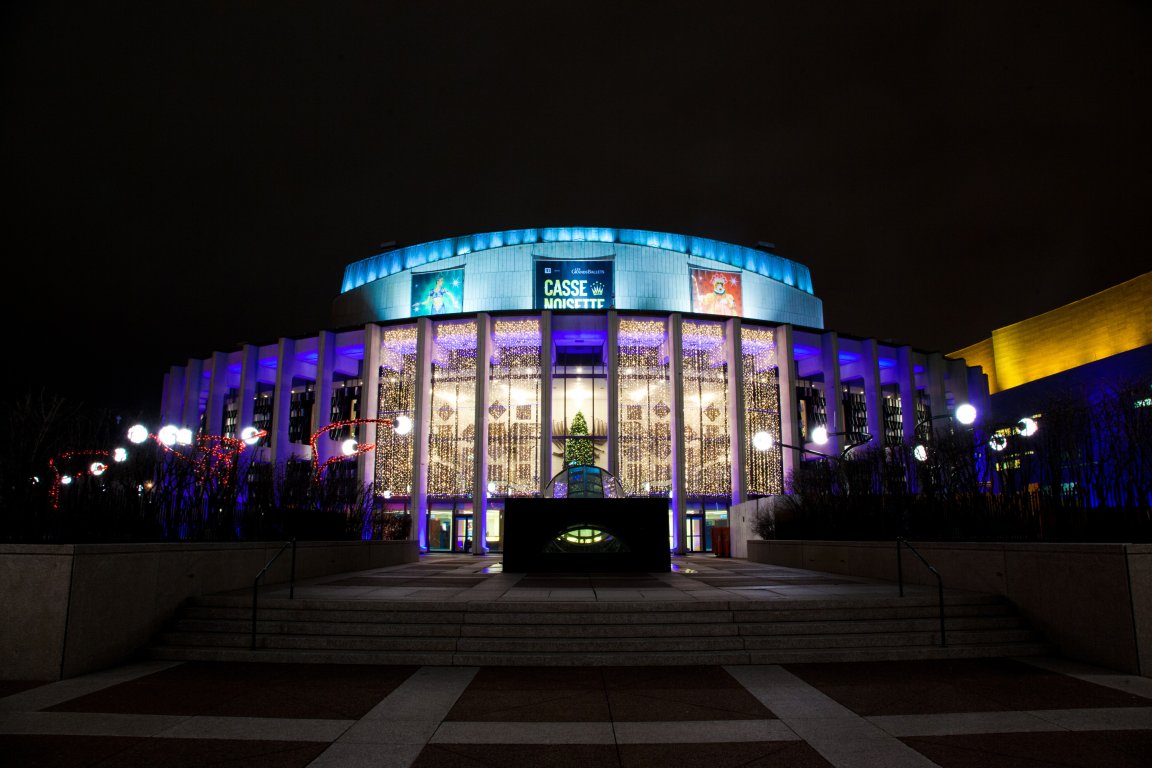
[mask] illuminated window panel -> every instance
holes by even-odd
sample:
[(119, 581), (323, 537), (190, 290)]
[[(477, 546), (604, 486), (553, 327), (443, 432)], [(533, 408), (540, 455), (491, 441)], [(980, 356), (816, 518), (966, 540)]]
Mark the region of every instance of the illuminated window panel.
[[(381, 363), (379, 371), (378, 419), (395, 419), (401, 415), (415, 421), (417, 370), (416, 366), (417, 332), (414, 326), (384, 329), (381, 340)], [(377, 423), (375, 459), (375, 494), (386, 499), (411, 497), (412, 468), (416, 430), (409, 430), (401, 436), (390, 426)]]
[(475, 321), (457, 322), (444, 321), (432, 325), (431, 393), (427, 484), (429, 496), (464, 497), (472, 492), (476, 450), (475, 403), (477, 384), (477, 325)]
[(731, 495), (730, 433), (728, 421), (728, 376), (725, 346), (724, 324), (717, 322), (685, 321), (682, 326), (682, 357), (683, 425), (685, 456), (684, 474), (686, 491), (689, 497), (715, 497)]
[(664, 320), (620, 319), (618, 335), (617, 379), (619, 446), (619, 479), (626, 494), (632, 496), (668, 495), (672, 487), (671, 391), (667, 334)]
[(491, 496), (529, 496), (538, 494), (540, 485), (540, 446), (541, 354), (542, 340), (539, 320), (535, 318), (523, 319), (496, 320), (493, 325), (492, 352), (489, 363), (487, 488)]
[(783, 493), (783, 476), (780, 443), (781, 432), (778, 366), (774, 329), (745, 325), (741, 337), (741, 354), (743, 373), (745, 420), (744, 455), (748, 494), (753, 495), (769, 495)]

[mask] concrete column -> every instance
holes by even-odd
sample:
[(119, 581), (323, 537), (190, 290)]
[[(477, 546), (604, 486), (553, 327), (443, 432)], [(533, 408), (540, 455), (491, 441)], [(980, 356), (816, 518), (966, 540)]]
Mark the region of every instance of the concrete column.
[[(926, 363), (931, 413), (932, 417), (941, 416), (949, 413), (946, 397), (945, 384), (946, 362), (939, 352), (926, 355)], [(935, 432), (947, 432), (950, 428), (950, 419), (937, 419), (932, 422)]]
[(670, 382), (672, 405), (671, 417), (672, 461), (672, 494), (673, 510), (674, 554), (681, 555), (686, 553), (687, 515), (687, 497), (685, 471), (684, 416), (682, 338), (682, 314), (673, 312), (668, 321), (667, 345), (670, 361)]
[(911, 347), (904, 346), (897, 349), (897, 380), (899, 384), (899, 394), (901, 407), (903, 439), (910, 444), (915, 441), (915, 427), (917, 419), (916, 415), (915, 398), (916, 390), (914, 364)]
[(883, 398), (880, 376), (878, 342), (874, 339), (861, 341), (861, 356), (859, 364), (862, 375), (868, 429), (871, 439), (867, 445), (872, 448), (882, 447), (884, 443)]
[(211, 376), (209, 387), (205, 428), (205, 434), (212, 435), (222, 434), (222, 430), (225, 401), (228, 389), (227, 383), (228, 373), (228, 354), (218, 351), (213, 353), (211, 360)]
[(607, 427), (608, 431), (607, 460), (608, 471), (614, 476), (618, 476), (619, 470), (619, 362), (618, 336), (619, 330), (619, 315), (614, 309), (607, 312), (607, 367), (608, 375), (606, 388), (607, 392)]
[(431, 400), (432, 391), (431, 380), (432, 341), (430, 321), (425, 317), (416, 319), (417, 339), (415, 366), (415, 404), (413, 438), (413, 466), (411, 484), (411, 506), (413, 521), (410, 531), (410, 537), (418, 541), (422, 550), (427, 552), (428, 546), (427, 529), (429, 508), (427, 496), (428, 482), (428, 451), (430, 436)]
[(840, 373), (838, 333), (826, 332), (821, 335), (821, 365), (823, 372), (825, 404), (827, 419), (826, 427), (829, 433), (828, 443), (816, 450), (833, 455), (838, 456), (844, 443), (844, 437), (834, 433), (843, 432), (845, 428), (842, 385)]
[(977, 410), (977, 424), (984, 424), (986, 432), (992, 430), (999, 415), (992, 413), (989, 391), (989, 380), (987, 374), (978, 366), (966, 368), (967, 376), (968, 400)]
[(199, 423), (200, 411), (199, 405), (203, 379), (203, 361), (196, 359), (190, 359), (185, 369), (185, 377), (183, 409), (179, 419), (179, 426), (188, 427), (196, 434)]
[(540, 392), (539, 407), (540, 429), (539, 464), (538, 490), (542, 495), (551, 477), (552, 427), (552, 387), (553, 353), (551, 327), (552, 312), (548, 310), (542, 310), (539, 320), (541, 333), (540, 368)]
[[(361, 419), (378, 419), (381, 352), (381, 328), (373, 322), (364, 327), (362, 355), (360, 370), (361, 388)], [(359, 456), (359, 477), (361, 484), (374, 483), (377, 451), (370, 451)], [(373, 423), (361, 424), (358, 431), (358, 442), (365, 444), (375, 443), (378, 425)]]
[[(798, 421), (796, 391), (797, 372), (794, 356), (794, 332), (792, 324), (778, 325), (775, 331), (778, 367), (780, 418), (780, 443), (786, 445), (799, 446), (801, 438)], [(789, 479), (796, 471), (801, 458), (798, 449), (782, 448), (782, 468), (785, 488)]]
[(742, 324), (740, 319), (734, 318), (726, 322), (726, 340), (725, 351), (728, 368), (728, 418), (730, 441), (731, 479), (731, 504), (735, 505), (747, 499), (747, 470), (745, 462), (745, 454), (748, 444), (746, 428), (744, 389), (744, 374), (741, 339), (742, 335)]
[(296, 454), (289, 441), (289, 419), (292, 381), (296, 370), (295, 349), (295, 340), (290, 338), (281, 338), (279, 342), (273, 406), (273, 415), (270, 439), (271, 464), (275, 465), (285, 462)]
[(161, 424), (155, 428), (154, 432), (158, 432), (160, 427), (170, 424), (175, 424), (181, 420), (184, 408), (185, 376), (185, 371), (183, 366), (172, 365), (166, 377), (164, 400), (161, 413)]
[(242, 429), (253, 425), (254, 403), (258, 378), (259, 352), (258, 347), (247, 343), (242, 349), (242, 357), (240, 381), (238, 392), (237, 415), (237, 437)]
[[(946, 385), (947, 389), (951, 395), (955, 406), (959, 406), (970, 401), (967, 365), (964, 360), (945, 360), (947, 366)], [(984, 414), (978, 414), (978, 418)]]
[(477, 332), (475, 413), (474, 417), (475, 431), (473, 495), (473, 529), (472, 552), (476, 555), (487, 554), (486, 532), (488, 501), (487, 485), (488, 481), (488, 413), (490, 373), (490, 357), (492, 345), (490, 338), (490, 316), (485, 313), (479, 313), (476, 318)]
[[(335, 334), (329, 331), (321, 331), (318, 335), (318, 350), (314, 388), (314, 403), (309, 435), (331, 422), (332, 392), (332, 377), (335, 360)], [(339, 451), (340, 444), (330, 439), (328, 433), (319, 437), (317, 441), (317, 460), (321, 466)]]

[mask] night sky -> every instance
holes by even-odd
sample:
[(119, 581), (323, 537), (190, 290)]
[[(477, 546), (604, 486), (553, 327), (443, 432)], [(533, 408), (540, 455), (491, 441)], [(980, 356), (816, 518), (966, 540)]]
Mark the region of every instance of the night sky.
[(0, 12), (5, 326), (5, 395), (40, 388), (125, 410), (158, 409), (163, 371), (188, 357), (326, 328), (345, 264), (372, 255), (385, 240), (405, 245), (472, 232), (563, 225), (629, 227), (692, 234), (738, 243), (774, 242), (779, 254), (808, 265), (830, 329), (948, 352), (985, 337), (998, 328), (1152, 270), (1152, 4), (1140, 3), (505, 2), (341, 2), (59, 3), (39, 0), (7, 3)]

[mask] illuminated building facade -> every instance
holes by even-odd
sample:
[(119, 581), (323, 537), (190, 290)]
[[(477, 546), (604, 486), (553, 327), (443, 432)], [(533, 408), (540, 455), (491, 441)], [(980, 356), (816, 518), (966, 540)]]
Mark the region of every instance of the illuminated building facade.
[[(499, 550), (504, 500), (541, 495), (551, 479), (570, 464), (593, 464), (611, 472), (628, 496), (668, 498), (671, 548), (677, 552), (708, 550), (710, 525), (724, 521), (732, 503), (781, 492), (819, 425), (836, 434), (819, 450), (835, 455), (842, 446), (867, 438), (876, 446), (912, 439), (916, 423), (968, 401), (979, 406), (988, 389), (982, 374), (942, 355), (826, 331), (807, 267), (766, 251), (682, 235), (601, 228), (559, 228), (488, 233), (392, 250), (349, 266), (333, 312), (340, 329), (222, 352), (175, 367), (166, 375), (162, 408), (165, 420), (229, 435), (250, 424), (268, 431), (259, 451), (269, 463), (312, 459), (308, 435), (337, 420), (410, 418), (414, 428), (403, 435), (380, 423), (359, 425), (356, 440), (377, 447), (331, 467), (369, 482), (384, 509), (413, 514), (412, 534), (430, 551)], [(351, 428), (318, 442), (316, 459), (321, 465), (338, 453)]]

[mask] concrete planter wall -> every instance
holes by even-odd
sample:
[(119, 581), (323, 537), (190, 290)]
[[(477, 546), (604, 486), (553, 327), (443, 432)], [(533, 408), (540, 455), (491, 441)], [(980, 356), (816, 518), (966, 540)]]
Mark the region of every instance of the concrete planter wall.
[[(123, 661), (144, 645), (186, 598), (250, 587), (256, 575), (283, 542), (254, 542), (250, 543), (195, 544), (0, 545), (0, 598), (3, 614), (0, 626), (0, 679), (50, 680), (75, 676)], [(418, 549), (416, 541), (299, 542), (296, 567), (298, 580), (417, 561)], [(285, 552), (264, 578), (269, 584), (289, 579), (291, 552)]]
[[(1063, 656), (1134, 673), (1152, 675), (1152, 544), (1040, 544), (913, 542), (917, 549), (940, 571), (946, 587), (1005, 595)], [(895, 542), (748, 540), (747, 544), (750, 561), (895, 581), (897, 575)], [(911, 553), (904, 550), (902, 563), (906, 582), (935, 585), (935, 579)]]

